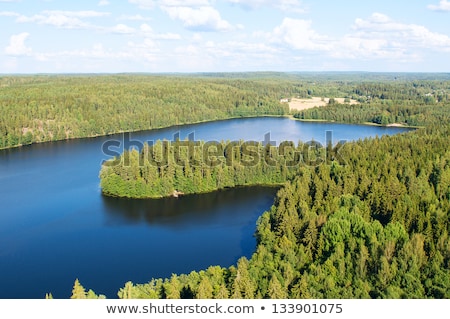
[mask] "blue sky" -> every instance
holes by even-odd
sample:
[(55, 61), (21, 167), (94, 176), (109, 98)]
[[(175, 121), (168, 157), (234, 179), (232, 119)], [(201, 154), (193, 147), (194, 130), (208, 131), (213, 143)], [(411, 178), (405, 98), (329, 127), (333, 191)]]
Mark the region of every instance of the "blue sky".
[(46, 0), (0, 0), (0, 73), (106, 73), (129, 72), (230, 72), (253, 71), (362, 71), (385, 72), (450, 72), (450, 0), (349, 0), (345, 1), (329, 0), (97, 0), (90, 1)]

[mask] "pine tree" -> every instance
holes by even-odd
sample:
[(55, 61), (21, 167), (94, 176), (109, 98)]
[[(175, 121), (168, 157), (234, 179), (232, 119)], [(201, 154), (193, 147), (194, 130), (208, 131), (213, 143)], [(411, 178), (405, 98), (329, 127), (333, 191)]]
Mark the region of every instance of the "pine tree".
[(170, 279), (165, 281), (164, 286), (165, 294), (167, 299), (180, 299), (180, 295), (181, 285), (179, 278), (176, 274), (173, 274)]
[(80, 283), (78, 279), (76, 279), (73, 287), (71, 299), (86, 299), (86, 293), (85, 289)]
[(118, 297), (121, 299), (133, 299), (133, 283), (130, 281), (129, 281), (125, 284), (124, 288), (121, 288), (118, 293)]
[(225, 284), (221, 284), (218, 289), (214, 297), (217, 299), (228, 299), (229, 297), (229, 292)]
[(197, 298), (200, 299), (211, 299), (213, 296), (213, 288), (208, 277), (206, 276), (204, 276), (200, 282), (197, 293)]
[(271, 279), (269, 283), (268, 292), (268, 297), (271, 299), (285, 299), (287, 298), (287, 294), (285, 288), (284, 290), (278, 279), (276, 275), (274, 274)]

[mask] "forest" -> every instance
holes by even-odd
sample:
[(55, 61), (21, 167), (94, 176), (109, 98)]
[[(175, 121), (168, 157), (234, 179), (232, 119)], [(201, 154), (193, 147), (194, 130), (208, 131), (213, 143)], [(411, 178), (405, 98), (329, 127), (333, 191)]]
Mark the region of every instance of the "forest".
[[(450, 74), (282, 74), (264, 73), (257, 74), (137, 75), (77, 76), (29, 76), (0, 78), (0, 146), (4, 148), (52, 140), (83, 137), (240, 116), (289, 115), (288, 105), (279, 102), (280, 98), (336, 97), (357, 99), (361, 104), (353, 105), (331, 103), (327, 106), (291, 113), (297, 120), (321, 120), (350, 123), (401, 124), (419, 128), (413, 131), (392, 136), (377, 137), (346, 143), (339, 149), (344, 162), (331, 158), (320, 165), (295, 165), (286, 170), (281, 159), (266, 180), (283, 183), (270, 210), (261, 213), (255, 228), (257, 246), (251, 258), (242, 257), (233, 265), (212, 265), (206, 269), (164, 278), (150, 278), (144, 283), (127, 282), (117, 290), (117, 298), (404, 298), (450, 298), (450, 161), (449, 138), (450, 130)], [(225, 165), (227, 158), (243, 159), (243, 151), (219, 154), (223, 161), (220, 165), (189, 165), (196, 160), (184, 153), (184, 165), (157, 166), (148, 159), (169, 144), (162, 141), (142, 150), (126, 152), (112, 165), (105, 165), (100, 174), (103, 185), (114, 196), (147, 197), (153, 182), (159, 184), (156, 195), (169, 194), (172, 189), (182, 189), (187, 192), (208, 191), (227, 186), (267, 182), (259, 179), (265, 169), (273, 169), (262, 165)], [(82, 286), (82, 278), (75, 280), (71, 298), (106, 298)], [(300, 144), (295, 146), (299, 153), (302, 148)]]
[(344, 106), (330, 99), (329, 105), (325, 108), (317, 108), (294, 112), (293, 116), (298, 119), (307, 120), (324, 120), (349, 123), (371, 123), (385, 125), (397, 123), (409, 126), (423, 127), (448, 122), (449, 114), (447, 106), (450, 102), (449, 87), (449, 81), (431, 81), (427, 80), (415, 81), (410, 80), (406, 82), (397, 80), (393, 82), (366, 82), (355, 84), (346, 97), (356, 99), (361, 104), (350, 105)]
[(199, 77), (145, 75), (76, 75), (41, 75), (39, 76), (10, 76), (0, 77), (0, 149), (42, 142), (106, 135), (116, 133), (158, 128), (181, 124), (246, 116), (269, 115), (283, 115), (289, 112), (288, 106), (279, 103), (280, 94), (296, 91), (296, 87), (288, 81), (280, 83), (265, 80), (255, 81), (240, 79), (211, 79)]
[(263, 185), (270, 186), (281, 185), (294, 176), (300, 165), (318, 165), (323, 161), (330, 160), (337, 152), (336, 148), (331, 145), (326, 149), (318, 143), (300, 143), (296, 146), (290, 141), (285, 141), (278, 146), (252, 141), (232, 141), (212, 142), (183, 140), (171, 141), (158, 141), (153, 145), (145, 144), (140, 152), (135, 149), (127, 150), (118, 157), (103, 163), (100, 174), (102, 193), (109, 196), (135, 198), (157, 198), (209, 192), (231, 187)]

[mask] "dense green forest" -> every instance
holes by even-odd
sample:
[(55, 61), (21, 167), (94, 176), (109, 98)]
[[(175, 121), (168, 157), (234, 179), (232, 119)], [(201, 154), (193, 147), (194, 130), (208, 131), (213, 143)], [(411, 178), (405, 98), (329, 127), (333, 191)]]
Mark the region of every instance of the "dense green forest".
[(39, 142), (105, 135), (120, 132), (150, 129), (209, 120), (224, 119), (234, 117), (265, 115), (282, 115), (288, 113), (288, 105), (278, 103), (279, 99), (285, 94), (294, 92), (299, 89), (290, 81), (277, 82), (272, 80), (253, 80), (239, 79), (152, 75), (126, 75), (84, 76), (43, 75), (39, 76), (8, 76), (0, 77), (0, 149)]
[[(196, 192), (241, 184), (283, 182), (271, 209), (262, 213), (255, 227), (257, 247), (250, 259), (242, 257), (233, 265), (214, 266), (187, 274), (174, 274), (169, 278), (150, 278), (147, 283), (125, 283), (118, 291), (118, 298), (450, 298), (450, 154), (448, 138), (450, 134), (450, 76), (446, 74), (375, 74), (357, 73), (315, 74), (248, 73), (244, 74), (147, 75), (0, 76), (0, 149), (32, 143), (100, 135), (232, 117), (288, 114), (288, 105), (279, 102), (281, 98), (340, 97), (356, 99), (361, 103), (354, 105), (330, 103), (328, 106), (292, 113), (299, 120), (323, 120), (352, 123), (400, 124), (421, 127), (417, 130), (397, 135), (366, 139), (344, 144), (340, 150), (344, 163), (329, 158), (320, 165), (296, 165), (285, 169), (279, 157), (276, 166), (238, 165), (246, 155), (241, 152), (219, 154), (222, 159), (240, 159), (230, 165), (190, 165), (195, 158), (184, 158), (189, 165), (146, 165), (145, 159), (163, 149), (164, 141), (143, 148), (142, 152), (129, 151), (116, 160), (120, 163), (145, 161), (143, 165), (110, 165), (101, 170), (102, 186), (116, 196), (147, 197), (149, 191), (167, 195), (173, 190)], [(81, 278), (76, 280), (73, 289), (73, 298), (106, 298), (82, 287)]]
[(448, 105), (450, 101), (450, 81), (432, 80), (410, 80), (406, 81), (376, 82), (363, 82), (345, 90), (350, 93), (344, 97), (356, 99), (360, 104), (343, 106), (332, 99), (326, 108), (315, 108), (293, 113), (294, 117), (303, 120), (318, 120), (316, 119), (350, 123), (363, 123), (367, 122), (384, 125), (397, 123), (412, 126), (420, 126), (441, 125), (438, 123), (448, 123), (450, 116)]
[[(140, 198), (157, 198), (184, 194), (203, 193), (236, 186), (257, 185), (279, 185), (289, 180), (295, 175), (299, 165), (317, 164), (327, 159), (326, 150), (317, 144), (303, 143), (296, 145), (291, 142), (283, 142), (280, 146), (264, 145), (258, 142), (230, 141), (225, 142), (183, 141), (177, 140), (172, 142), (166, 141), (158, 141), (153, 145), (146, 144), (140, 152), (135, 149), (123, 152), (120, 156), (105, 162), (102, 166), (100, 174), (102, 192), (106, 195), (119, 197)], [(330, 146), (330, 159), (337, 148)]]

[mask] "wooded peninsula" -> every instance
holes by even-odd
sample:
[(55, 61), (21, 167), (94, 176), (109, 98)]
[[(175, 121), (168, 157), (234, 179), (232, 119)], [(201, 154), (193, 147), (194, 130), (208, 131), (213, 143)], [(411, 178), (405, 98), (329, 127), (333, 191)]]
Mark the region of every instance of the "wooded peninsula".
[[(125, 283), (118, 291), (118, 298), (437, 298), (450, 298), (450, 74), (371, 74), (359, 73), (315, 74), (245, 73), (245, 74), (41, 76), (6, 76), (0, 78), (0, 147), (6, 148), (33, 143), (101, 135), (243, 116), (292, 116), (300, 120), (322, 120), (348, 123), (399, 124), (421, 128), (410, 132), (345, 143), (339, 150), (345, 162), (330, 158), (320, 165), (285, 165), (289, 161), (296, 161), (295, 153), (303, 159), (302, 145), (291, 145), (289, 154), (261, 145), (236, 145), (227, 149), (227, 141), (214, 145), (211, 161), (196, 162), (200, 153), (194, 150), (200, 145), (204, 148), (206, 142), (172, 141), (145, 145), (142, 151), (130, 150), (103, 167), (100, 174), (103, 190), (110, 195), (141, 198), (171, 195), (174, 190), (189, 193), (203, 192), (237, 185), (276, 184), (282, 185), (270, 210), (262, 212), (255, 227), (257, 246), (251, 258), (242, 257), (233, 265), (211, 266), (206, 269), (185, 274), (174, 274), (169, 278), (150, 278), (146, 283)], [(324, 97), (330, 98), (327, 106), (290, 112), (288, 103), (279, 101), (286, 99)], [(105, 298), (83, 287), (79, 280), (75, 280), (71, 298)], [(264, 159), (268, 152), (275, 165), (266, 165), (267, 161), (252, 162), (258, 153)], [(333, 98), (355, 99), (359, 104), (337, 103)], [(161, 152), (167, 152), (169, 160), (161, 166)]]
[[(118, 197), (139, 198), (157, 198), (190, 194), (204, 193), (237, 186), (254, 186), (259, 185), (272, 186), (281, 185), (295, 176), (300, 165), (322, 165), (327, 159), (326, 149), (317, 143), (300, 143), (296, 145), (291, 142), (284, 142), (279, 146), (265, 145), (261, 142), (247, 141), (207, 142), (203, 141), (177, 140), (172, 142), (166, 141), (158, 141), (153, 145), (146, 144), (140, 152), (135, 149), (127, 150), (119, 157), (106, 162), (102, 166), (100, 174), (102, 192), (106, 195)], [(332, 159), (338, 151), (330, 145), (328, 149), (328, 160)]]

